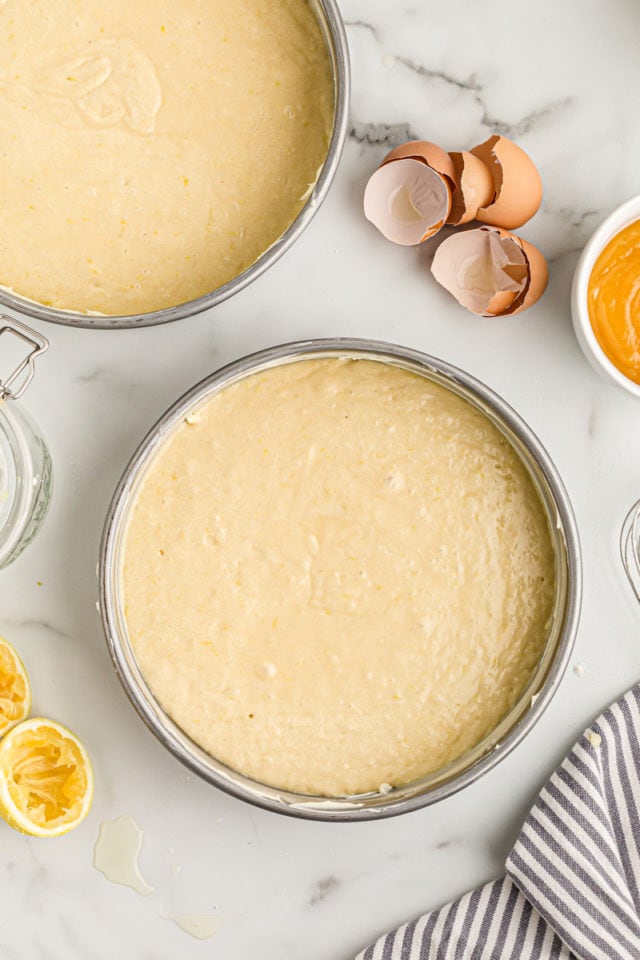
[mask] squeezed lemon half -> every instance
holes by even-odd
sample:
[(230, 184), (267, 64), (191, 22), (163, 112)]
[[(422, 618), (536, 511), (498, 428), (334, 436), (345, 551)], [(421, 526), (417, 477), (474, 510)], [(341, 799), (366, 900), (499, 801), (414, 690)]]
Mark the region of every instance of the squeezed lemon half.
[(29, 679), (25, 668), (18, 654), (9, 642), (0, 637), (0, 737), (28, 716), (31, 706), (31, 689)]
[(53, 837), (66, 833), (79, 824), (89, 812), (93, 795), (93, 773), (87, 752), (76, 736), (58, 723), (42, 718), (34, 718), (19, 723), (0, 742), (0, 815), (16, 830), (36, 837)]

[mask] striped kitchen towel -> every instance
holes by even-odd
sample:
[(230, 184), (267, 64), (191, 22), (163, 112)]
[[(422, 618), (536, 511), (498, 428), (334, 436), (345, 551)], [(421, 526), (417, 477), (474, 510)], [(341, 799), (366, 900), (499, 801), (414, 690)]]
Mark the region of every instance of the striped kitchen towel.
[(506, 863), (506, 876), (414, 921), (385, 936), (362, 952), (355, 960), (640, 960), (640, 684), (611, 706), (581, 738), (541, 792)]

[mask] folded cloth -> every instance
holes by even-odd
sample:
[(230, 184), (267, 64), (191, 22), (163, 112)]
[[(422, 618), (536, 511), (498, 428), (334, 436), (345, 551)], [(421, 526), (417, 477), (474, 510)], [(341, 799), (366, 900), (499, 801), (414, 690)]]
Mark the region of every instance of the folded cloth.
[(363, 951), (355, 960), (640, 960), (640, 684), (611, 706), (582, 736), (542, 790), (506, 863), (506, 876), (469, 893), (458, 900), (402, 926)]

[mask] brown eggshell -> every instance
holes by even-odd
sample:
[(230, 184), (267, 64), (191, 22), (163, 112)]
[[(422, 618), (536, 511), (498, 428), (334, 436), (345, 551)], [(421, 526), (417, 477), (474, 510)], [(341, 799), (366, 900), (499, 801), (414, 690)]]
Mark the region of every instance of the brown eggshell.
[(398, 158), (382, 165), (373, 173), (366, 185), (363, 204), (365, 217), (388, 239), (395, 243), (405, 245), (417, 245), (435, 234), (444, 224), (450, 212), (451, 190), (447, 179), (423, 161), (414, 156)]
[(486, 226), (454, 234), (441, 243), (435, 254), (431, 269), (436, 280), (464, 306), (472, 312), (487, 317), (514, 315), (534, 304), (543, 293), (547, 283), (548, 269), (543, 255), (533, 245), (504, 229)]
[(491, 299), (482, 315), (486, 317), (494, 317), (502, 315), (507, 312), (519, 295), (517, 292), (507, 290), (496, 293)]
[(488, 311), (484, 316), (513, 316), (523, 311), (537, 302), (544, 293), (548, 283), (548, 265), (544, 256), (534, 245), (503, 228), (494, 228), (495, 232), (499, 234), (501, 239), (510, 239), (520, 247), (524, 255), (526, 263), (526, 276), (522, 291), (509, 304), (503, 299), (498, 299), (503, 295), (497, 294), (490, 303), (491, 315)]
[(539, 300), (545, 291), (548, 283), (548, 264), (543, 254), (532, 244), (520, 238), (514, 237), (521, 247), (527, 260), (529, 276), (528, 281), (523, 292), (511, 309), (505, 311), (510, 315), (514, 315), (523, 311)]
[(542, 184), (540, 176), (531, 158), (516, 144), (506, 138), (495, 135), (483, 143), (473, 148), (470, 152), (484, 163), (490, 172), (493, 179), (495, 190), (495, 198), (488, 204), (479, 208), (475, 218), (486, 224), (511, 229), (521, 226), (531, 218), (539, 208), (542, 200)]
[(453, 163), (450, 156), (441, 148), (432, 142), (416, 140), (410, 141), (395, 148), (383, 159), (381, 166), (398, 159), (412, 158), (421, 160), (441, 175), (448, 178), (452, 190), (456, 182)]
[(453, 164), (455, 177), (455, 184), (452, 200), (451, 212), (447, 222), (456, 226), (464, 224), (476, 218), (479, 208), (488, 206), (492, 202), (495, 195), (495, 187), (493, 178), (490, 171), (483, 161), (473, 154), (465, 151), (449, 154)]
[(494, 316), (506, 312), (522, 295), (528, 275), (525, 256), (521, 247), (508, 235), (503, 238), (497, 229), (486, 227), (454, 233), (441, 243), (435, 253), (431, 268), (434, 278), (462, 305), (477, 315)]

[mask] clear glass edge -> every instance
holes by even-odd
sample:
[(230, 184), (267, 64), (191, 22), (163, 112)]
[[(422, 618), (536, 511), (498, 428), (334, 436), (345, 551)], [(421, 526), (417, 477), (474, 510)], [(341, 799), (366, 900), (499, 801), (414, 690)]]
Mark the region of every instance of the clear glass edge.
[(7, 517), (0, 530), (0, 570), (16, 560), (37, 534), (47, 514), (52, 495), (52, 463), (47, 444), (35, 421), (17, 401), (0, 401), (0, 429), (4, 434), (13, 458), (13, 469), (16, 479), (14, 484), (13, 499), (8, 511)]

